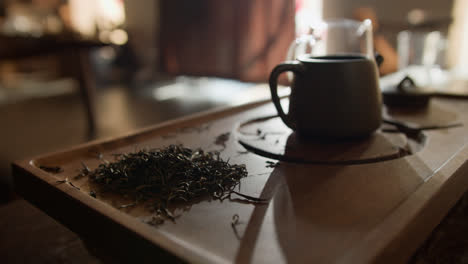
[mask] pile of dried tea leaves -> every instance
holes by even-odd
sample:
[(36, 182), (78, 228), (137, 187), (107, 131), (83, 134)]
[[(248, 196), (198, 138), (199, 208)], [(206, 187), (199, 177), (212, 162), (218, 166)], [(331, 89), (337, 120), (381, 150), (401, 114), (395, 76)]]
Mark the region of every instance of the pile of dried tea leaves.
[(102, 163), (94, 170), (88, 172), (89, 179), (93, 182), (115, 191), (132, 193), (141, 196), (155, 198), (155, 207), (157, 215), (166, 218), (172, 217), (167, 208), (171, 202), (182, 201), (191, 201), (195, 198), (205, 195), (209, 195), (215, 199), (223, 199), (229, 196), (242, 178), (248, 175), (245, 165), (230, 164), (220, 158), (219, 152), (206, 152), (200, 149), (194, 150), (178, 145), (171, 145), (162, 149), (142, 150), (133, 153), (119, 154), (115, 155), (115, 161)]

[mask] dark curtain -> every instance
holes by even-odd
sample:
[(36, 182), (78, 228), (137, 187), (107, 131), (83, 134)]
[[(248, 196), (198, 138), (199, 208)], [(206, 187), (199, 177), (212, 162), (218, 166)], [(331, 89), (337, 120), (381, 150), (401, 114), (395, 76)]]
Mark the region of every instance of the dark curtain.
[(294, 0), (170, 0), (161, 2), (161, 25), (160, 34), (161, 67), (166, 73), (177, 74), (216, 76), (234, 78), (247, 81), (266, 81), (270, 72), (274, 66), (284, 60), (287, 49), (294, 37)]

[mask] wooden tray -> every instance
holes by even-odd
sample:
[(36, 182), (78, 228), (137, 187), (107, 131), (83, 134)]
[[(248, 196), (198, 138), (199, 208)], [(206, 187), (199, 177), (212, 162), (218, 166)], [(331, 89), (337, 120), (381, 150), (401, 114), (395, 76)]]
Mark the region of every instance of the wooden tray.
[[(244, 262), (263, 263), (291, 262), (308, 263), (399, 263), (407, 260), (468, 187), (468, 166), (465, 161), (468, 154), (468, 126), (425, 132), (426, 137), (425, 145), (414, 154), (359, 164), (318, 164), (283, 162), (271, 169), (271, 159), (249, 152), (238, 142), (243, 138), (238, 129), (249, 120), (274, 114), (274, 106), (266, 101), (218, 111), (205, 113), (169, 122), (118, 138), (93, 142), (62, 151), (14, 163), (13, 170), (17, 191), (35, 205), (82, 236), (88, 242), (120, 260), (150, 262), (166, 259), (202, 263)], [(118, 209), (119, 205), (129, 203), (125, 198), (117, 196), (100, 196), (93, 198), (89, 194), (90, 187), (86, 179), (73, 180), (84, 163), (93, 170), (99, 163), (98, 152), (111, 161), (111, 154), (133, 151), (143, 148), (161, 147), (180, 142), (187, 147), (221, 151), (221, 156), (233, 163), (245, 163), (250, 175), (241, 181), (241, 193), (268, 199), (269, 203), (256, 205), (214, 200), (199, 200), (181, 213), (174, 223), (169, 221), (157, 227), (145, 223), (152, 213), (140, 206)], [(386, 111), (389, 117), (415, 125), (444, 124), (458, 122), (468, 124), (468, 102), (437, 98), (432, 101), (428, 109), (416, 112)], [(362, 146), (342, 147), (346, 157), (352, 151), (358, 159), (362, 153), (376, 153), (365, 151), (365, 140)], [(55, 174), (41, 170), (39, 166), (60, 166), (64, 171)], [(231, 224), (235, 213), (240, 217), (236, 230), (241, 239), (237, 238)], [(221, 134), (229, 135), (225, 147), (215, 140)], [(69, 184), (59, 183), (68, 178), (79, 190)]]

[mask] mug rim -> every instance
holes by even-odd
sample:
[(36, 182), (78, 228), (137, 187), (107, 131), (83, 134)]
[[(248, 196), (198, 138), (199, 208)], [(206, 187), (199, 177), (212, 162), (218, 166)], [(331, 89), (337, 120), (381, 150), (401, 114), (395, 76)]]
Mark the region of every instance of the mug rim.
[(304, 54), (299, 56), (298, 59), (301, 62), (307, 63), (310, 62), (322, 62), (333, 63), (352, 62), (356, 62), (361, 61), (368, 60), (367, 56), (364, 55), (359, 53), (356, 53), (352, 54), (335, 54), (316, 56), (312, 56), (309, 54)]

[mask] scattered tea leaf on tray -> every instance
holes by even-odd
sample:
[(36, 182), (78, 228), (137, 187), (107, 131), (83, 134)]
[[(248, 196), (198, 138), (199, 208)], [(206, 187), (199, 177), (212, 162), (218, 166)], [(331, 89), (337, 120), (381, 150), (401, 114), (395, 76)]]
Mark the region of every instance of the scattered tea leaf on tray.
[(233, 193), (244, 198), (245, 199), (247, 199), (249, 201), (259, 203), (267, 203), (268, 201), (268, 199), (265, 199), (251, 196), (240, 193), (236, 191), (232, 190), (231, 193)]
[(80, 190), (80, 188), (75, 185), (70, 181), (69, 180), (68, 178), (63, 179), (65, 180), (61, 180), (55, 181), (60, 184), (65, 183), (69, 184), (69, 185), (78, 190)]
[(80, 174), (83, 176), (89, 175), (91, 171), (87, 165), (83, 162), (81, 162), (82, 169), (80, 170)]
[(267, 165), (265, 166), (268, 168), (274, 168), (279, 166), (279, 162), (266, 161)]
[(74, 177), (73, 178), (74, 180), (78, 180), (86, 176), (88, 176), (91, 171), (87, 165), (82, 161), (81, 164), (82, 168), (78, 171), (80, 171), (80, 173)]
[(240, 240), (241, 240), (241, 236), (239, 234), (237, 229), (237, 225), (241, 224), (240, 223), (239, 218), (240, 218), (238, 214), (234, 214), (232, 217), (231, 226), (237, 239)]
[(60, 166), (48, 166), (42, 165), (40, 166), (39, 167), (39, 168), (47, 172), (56, 174), (64, 171), (63, 170)]
[(217, 136), (215, 140), (215, 145), (218, 145), (224, 147), (222, 148), (226, 148), (226, 142), (229, 140), (230, 136), (230, 132), (226, 132), (228, 133), (224, 133)]

